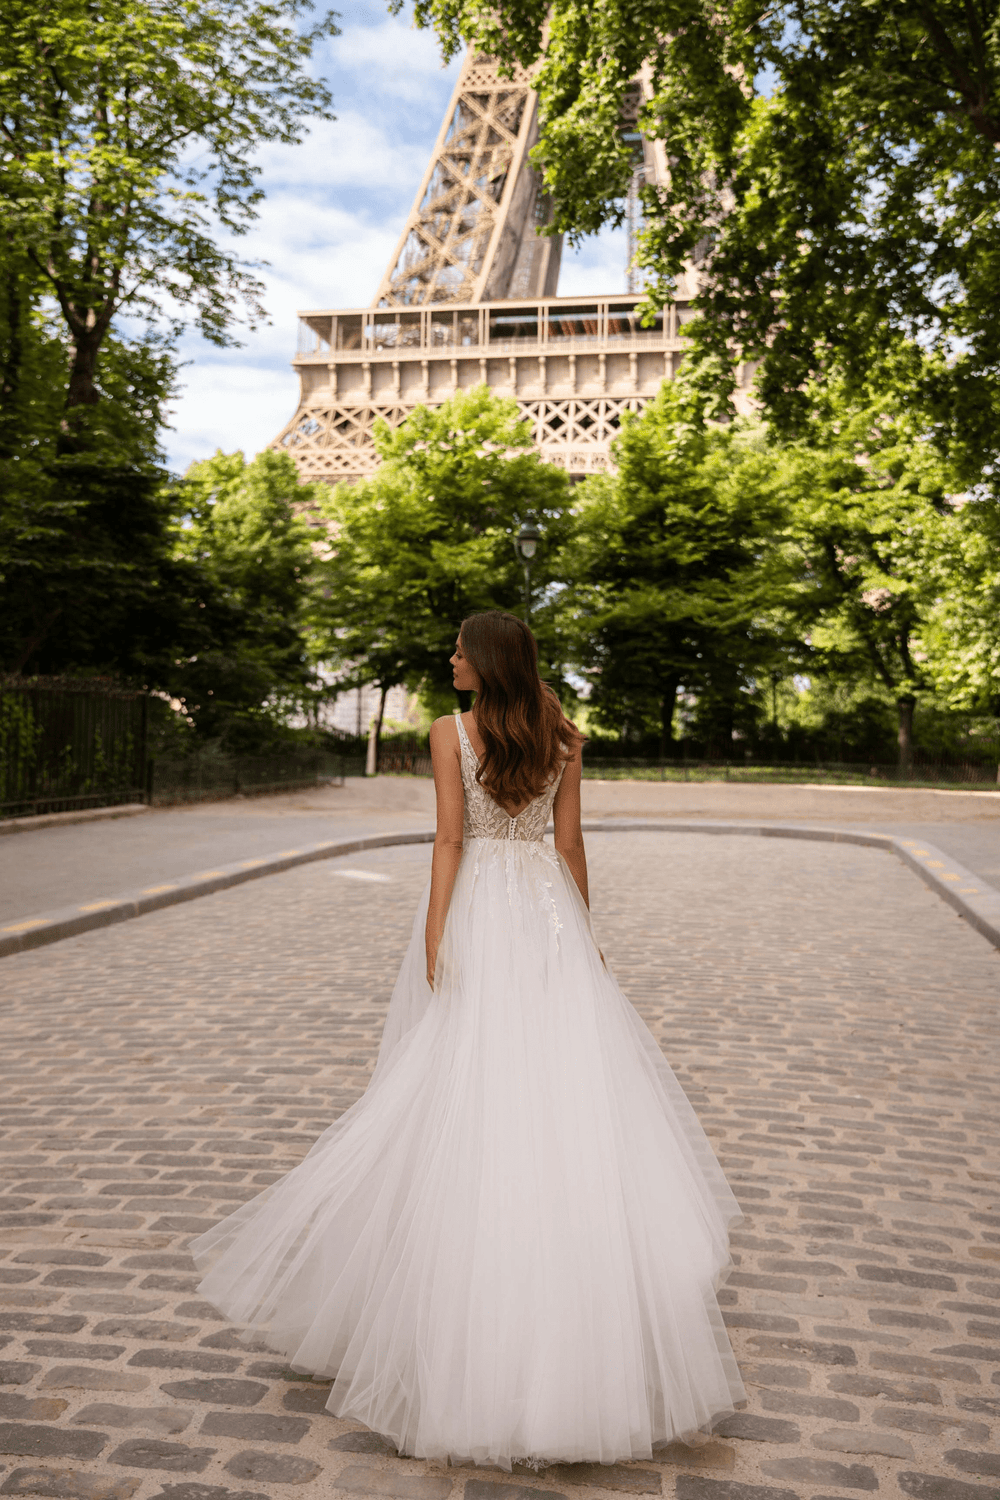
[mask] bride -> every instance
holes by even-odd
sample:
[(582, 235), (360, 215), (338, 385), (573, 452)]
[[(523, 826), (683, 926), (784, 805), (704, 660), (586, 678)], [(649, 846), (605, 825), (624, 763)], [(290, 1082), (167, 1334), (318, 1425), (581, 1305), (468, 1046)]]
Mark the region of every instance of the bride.
[[(592, 935), (580, 815), (581, 737), (538, 674), (536, 640), (515, 616), (492, 610), (464, 620), (452, 662), (456, 687), (476, 692), (473, 712), (437, 720), (430, 731), (438, 814), (431, 877), (392, 996), (376, 1066), (367, 1092), (318, 1139), (300, 1166), (192, 1243), (204, 1297), (303, 1372), (334, 1380), (327, 1409), (386, 1435), (403, 1455), (496, 1465), (651, 1458), (656, 1447), (695, 1435), (746, 1398), (715, 1294), (730, 1269), (727, 1230), (741, 1215), (707, 1138), (654, 1039), (608, 971)], [(551, 815), (555, 848), (543, 839)]]

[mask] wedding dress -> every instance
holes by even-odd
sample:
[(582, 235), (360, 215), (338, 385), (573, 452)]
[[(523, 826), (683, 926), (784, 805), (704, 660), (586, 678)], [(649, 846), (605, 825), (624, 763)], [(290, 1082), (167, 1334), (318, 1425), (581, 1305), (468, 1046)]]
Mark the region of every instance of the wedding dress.
[(383, 1433), (406, 1455), (499, 1465), (651, 1457), (656, 1446), (696, 1434), (746, 1398), (715, 1294), (730, 1269), (727, 1229), (741, 1214), (706, 1136), (653, 1037), (601, 961), (583, 901), (568, 868), (543, 837), (559, 779), (513, 819), (476, 782), (477, 757), (458, 718), (465, 805), (464, 848), (450, 903), (434, 992), (424, 978), (425, 892), (390, 1004), (377, 1063), (366, 1093), (321, 1136), (298, 1167), (192, 1243), (204, 1297), (300, 1371), (334, 1379), (327, 1409)]

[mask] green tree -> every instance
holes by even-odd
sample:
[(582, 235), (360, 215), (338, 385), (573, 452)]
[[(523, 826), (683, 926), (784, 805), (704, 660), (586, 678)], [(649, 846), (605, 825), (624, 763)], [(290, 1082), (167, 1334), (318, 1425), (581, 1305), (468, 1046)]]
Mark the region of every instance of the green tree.
[(976, 715), (992, 715), (1000, 735), (1000, 506), (995, 495), (983, 490), (961, 497), (948, 526), (942, 529), (927, 569), (930, 601), (921, 630), (921, 644), (927, 655), (927, 672), (936, 693), (949, 710)]
[[(162, 685), (176, 659), (202, 654), (208, 597), (219, 583), (190, 558), (175, 555), (171, 503), (159, 465), (163, 410), (177, 383), (171, 341), (187, 319), (218, 344), (231, 341), (240, 304), (257, 316), (259, 283), (234, 251), (217, 243), (219, 231), (240, 235), (253, 217), (261, 197), (253, 155), (265, 141), (298, 141), (305, 116), (328, 116), (329, 92), (309, 71), (313, 42), (337, 31), (329, 15), (315, 25), (301, 24), (310, 6), (297, 0), (222, 0), (181, 6), (119, 0), (69, 0), (55, 9), (37, 0), (11, 0), (0, 36), (0, 554), (0, 649), (4, 665), (15, 671), (116, 672)], [(229, 628), (226, 650), (237, 651)]]
[(670, 296), (685, 261), (696, 261), (701, 279), (690, 346), (706, 385), (728, 396), (734, 359), (759, 361), (759, 389), (771, 418), (792, 431), (808, 418), (804, 386), (819, 372), (837, 365), (862, 384), (873, 356), (891, 348), (902, 334), (950, 356), (923, 369), (938, 431), (975, 471), (998, 454), (1000, 399), (1000, 11), (997, 0), (737, 0), (725, 6), (686, 0), (418, 0), (417, 20), (436, 26), (448, 51), (467, 39), (496, 55), (528, 65), (545, 54), (537, 76), (542, 124), (535, 155), (555, 204), (554, 228), (578, 235), (621, 220), (635, 153), (622, 112), (644, 69), (640, 127), (663, 145), (670, 180), (643, 190), (647, 229), (640, 260), (652, 276), (654, 300)]
[[(541, 462), (514, 401), (494, 398), (484, 386), (457, 394), (434, 411), (420, 407), (395, 431), (382, 422), (375, 433), (381, 465), (372, 478), (336, 488), (321, 508), (329, 530), (323, 589), (315, 607), (313, 648), (318, 658), (347, 672), (343, 681), (427, 687), (438, 693), (451, 692), (450, 658), (461, 619), (471, 612), (499, 607), (520, 613), (523, 602), (522, 572), (512, 542), (520, 524), (530, 515), (540, 523), (543, 537), (532, 573), (541, 596), (553, 580), (553, 558), (565, 534), (569, 484), (562, 470)], [(555, 639), (548, 611), (532, 612), (546, 666), (552, 668)]]
[[(140, 638), (148, 630), (148, 614), (164, 604), (167, 617), (175, 610), (169, 512), (160, 495), (164, 476), (158, 465), (164, 405), (174, 393), (175, 365), (169, 351), (152, 339), (123, 340), (112, 332), (106, 337), (98, 379), (102, 402), (92, 422), (88, 449), (59, 454), (71, 349), (62, 322), (41, 304), (41, 278), (29, 258), (0, 235), (0, 663), (8, 671), (136, 671)], [(169, 618), (163, 620), (165, 636), (174, 628)]]
[[(305, 0), (213, 0), (213, 4), (162, 5), (146, 0), (69, 0), (55, 8), (41, 0), (9, 0), (0, 39), (0, 229), (11, 264), (28, 268), (56, 305), (72, 347), (67, 385), (65, 444), (88, 445), (86, 412), (101, 402), (98, 357), (117, 315), (175, 330), (189, 317), (216, 343), (228, 342), (239, 302), (258, 315), (260, 283), (235, 253), (216, 242), (215, 230), (243, 233), (261, 197), (253, 155), (266, 141), (297, 142), (303, 116), (329, 116), (329, 91), (308, 69), (314, 41), (337, 32), (330, 15), (309, 28), (297, 24), (310, 8)], [(9, 345), (5, 381), (16, 380), (17, 348)]]
[(290, 456), (266, 449), (248, 464), (242, 453), (216, 455), (190, 467), (173, 497), (183, 522), (176, 534), (175, 556), (196, 583), (193, 612), (198, 615), (193, 651), (173, 661), (167, 686), (183, 703), (201, 738), (216, 740), (233, 750), (255, 749), (281, 737), (286, 710), (307, 700), (314, 674), (306, 636), (314, 565), (315, 534), (301, 513), (320, 504), (325, 484), (302, 485)]
[[(55, 440), (62, 412), (60, 381), (65, 379), (65, 341), (36, 315), (25, 330), (26, 351), (4, 451), (0, 456), (0, 663), (5, 671), (143, 674), (145, 662), (170, 651), (187, 588), (173, 563), (170, 507), (163, 493), (166, 475), (155, 461), (162, 409), (174, 388), (174, 363), (167, 352), (147, 344), (127, 344), (110, 336), (102, 359), (101, 385), (112, 397), (103, 408), (107, 445), (104, 451), (56, 455)], [(117, 462), (110, 454), (115, 439), (120, 446)]]
[(761, 423), (741, 423), (725, 428), (706, 424), (683, 381), (667, 383), (639, 418), (626, 421), (615, 448), (617, 473), (586, 481), (575, 514), (575, 531), (561, 558), (562, 574), (574, 582), (570, 594), (576, 660), (592, 677), (591, 709), (599, 726), (636, 735), (658, 731), (661, 756), (673, 753), (676, 698), (681, 687), (699, 696), (704, 731), (716, 750), (725, 750), (757, 678), (787, 660), (796, 643), (788, 606), (795, 600), (796, 576), (770, 542), (785, 521), (784, 504)]
[(936, 658), (944, 642), (931, 623), (949, 610), (967, 609), (971, 599), (957, 563), (963, 526), (962, 511), (952, 500), (957, 484), (954, 471), (941, 457), (917, 409), (901, 408), (894, 393), (870, 389), (859, 401), (835, 383), (824, 391), (811, 392), (814, 416), (803, 438), (783, 444), (775, 453), (775, 479), (789, 497), (786, 545), (801, 558), (807, 585), (813, 671), (831, 680), (852, 683), (856, 689), (869, 684), (891, 696), (897, 708), (899, 759), (903, 769), (913, 763), (915, 705), (932, 693), (942, 665)]

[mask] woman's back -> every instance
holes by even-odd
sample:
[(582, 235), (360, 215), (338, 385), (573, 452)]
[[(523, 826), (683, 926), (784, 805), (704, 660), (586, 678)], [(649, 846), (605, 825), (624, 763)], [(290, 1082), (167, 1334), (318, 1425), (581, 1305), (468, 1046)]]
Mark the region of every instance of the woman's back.
[(540, 794), (513, 811), (497, 802), (477, 778), (481, 757), (473, 741), (473, 733), (479, 740), (473, 714), (455, 716), (459, 740), (464, 802), (463, 834), (466, 840), (476, 838), (539, 841), (543, 837), (562, 776), (565, 762), (558, 769), (554, 777)]

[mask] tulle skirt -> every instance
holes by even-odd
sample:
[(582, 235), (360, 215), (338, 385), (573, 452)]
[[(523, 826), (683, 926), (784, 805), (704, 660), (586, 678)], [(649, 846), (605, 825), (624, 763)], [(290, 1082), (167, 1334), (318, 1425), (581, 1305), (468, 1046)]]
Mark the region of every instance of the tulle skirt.
[(425, 892), (392, 998), (375, 1071), (366, 1093), (321, 1136), (299, 1166), (192, 1243), (204, 1297), (300, 1371), (334, 1380), (327, 1409), (376, 1429), (407, 1455), (498, 1465), (651, 1457), (654, 1447), (703, 1431), (746, 1398), (715, 1294), (730, 1270), (728, 1229), (741, 1215), (710, 1144), (654, 1039), (602, 962), (584, 905), (565, 863), (546, 844), (482, 839), (467, 842), (453, 892), (433, 993), (425, 981)]

